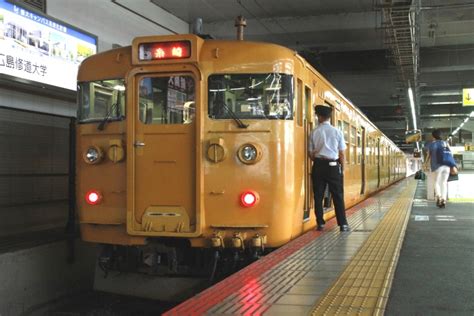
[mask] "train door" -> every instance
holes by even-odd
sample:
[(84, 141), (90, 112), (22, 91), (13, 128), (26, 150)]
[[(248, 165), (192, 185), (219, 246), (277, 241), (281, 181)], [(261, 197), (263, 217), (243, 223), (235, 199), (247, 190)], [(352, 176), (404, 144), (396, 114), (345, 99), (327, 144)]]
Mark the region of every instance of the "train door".
[(135, 112), (129, 140), (131, 147), (130, 154), (133, 155), (132, 172), (128, 174), (131, 201), (128, 206), (133, 208), (132, 230), (155, 236), (181, 236), (199, 231), (197, 220), (196, 183), (196, 131), (195, 108), (197, 75), (190, 72), (177, 74), (140, 74), (135, 77)]
[(361, 170), (361, 188), (360, 193), (362, 196), (365, 192), (366, 182), (366, 131), (364, 127), (362, 127), (361, 130), (361, 135), (359, 136), (357, 141), (360, 152), (359, 152), (361, 159), (361, 164), (360, 162)]
[(312, 113), (311, 108), (311, 88), (305, 87), (304, 103), (303, 108), (303, 119), (305, 140), (304, 143), (305, 148), (304, 177), (304, 186), (305, 188), (303, 220), (307, 220), (310, 216), (310, 210), (312, 206), (312, 192), (311, 165), (311, 161), (307, 154), (308, 152), (308, 146), (309, 136), (312, 129), (312, 122), (311, 117)]
[(380, 182), (381, 174), (380, 176), (381, 158), (381, 149), (380, 138), (377, 138), (377, 157), (376, 161), (377, 165), (377, 188), (381, 187), (380, 186)]

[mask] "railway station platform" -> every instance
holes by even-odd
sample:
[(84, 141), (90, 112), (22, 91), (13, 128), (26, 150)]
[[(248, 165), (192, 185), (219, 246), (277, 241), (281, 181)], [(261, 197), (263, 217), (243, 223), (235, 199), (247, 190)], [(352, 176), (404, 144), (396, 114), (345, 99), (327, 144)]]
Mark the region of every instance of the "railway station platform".
[(195, 296), (168, 311), (163, 315), (383, 315), (474, 315), (474, 214), (472, 190), (464, 190), (474, 179), (474, 173), (461, 173), (457, 183), (450, 183), (450, 199), (445, 209), (437, 208), (434, 202), (427, 200), (426, 182), (410, 177), (382, 191), (347, 211), (350, 232), (340, 232), (334, 218), (328, 222), (324, 232), (311, 231), (307, 233)]

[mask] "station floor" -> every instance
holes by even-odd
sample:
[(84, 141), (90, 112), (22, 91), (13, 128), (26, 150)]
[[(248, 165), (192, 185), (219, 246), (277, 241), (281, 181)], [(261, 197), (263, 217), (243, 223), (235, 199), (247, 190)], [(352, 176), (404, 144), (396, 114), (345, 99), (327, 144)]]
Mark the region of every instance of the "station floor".
[(311, 231), (252, 264), (235, 274), (168, 311), (164, 315), (381, 315), (474, 315), (474, 200), (471, 185), (474, 179), (474, 173), (461, 173), (459, 182), (450, 184), (450, 199), (445, 209), (439, 209), (433, 202), (426, 199), (426, 182), (409, 178), (399, 182), (347, 211), (351, 231), (340, 233), (334, 219), (328, 222), (324, 232)]

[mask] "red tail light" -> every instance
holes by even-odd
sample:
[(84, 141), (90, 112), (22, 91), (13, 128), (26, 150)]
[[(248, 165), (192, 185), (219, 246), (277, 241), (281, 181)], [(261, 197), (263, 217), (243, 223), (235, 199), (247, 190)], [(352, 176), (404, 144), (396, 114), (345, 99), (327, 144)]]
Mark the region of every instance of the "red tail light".
[(259, 200), (259, 196), (257, 192), (253, 191), (247, 191), (241, 194), (241, 202), (244, 207), (251, 207), (255, 205)]
[(91, 205), (96, 205), (100, 203), (102, 199), (102, 196), (99, 191), (93, 190), (89, 191), (88, 191), (85, 196), (86, 202)]

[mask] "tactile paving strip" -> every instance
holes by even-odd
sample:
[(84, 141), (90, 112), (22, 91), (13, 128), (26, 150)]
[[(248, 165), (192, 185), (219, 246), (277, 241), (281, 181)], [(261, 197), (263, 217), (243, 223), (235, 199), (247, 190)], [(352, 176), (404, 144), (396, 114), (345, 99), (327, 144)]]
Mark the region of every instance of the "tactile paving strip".
[[(202, 292), (164, 314), (165, 315), (210, 315), (214, 314), (251, 315), (261, 315), (276, 303), (285, 299), (285, 295), (296, 285), (311, 280), (311, 276), (319, 270), (319, 265), (327, 265), (329, 257), (338, 244), (351, 240), (350, 247), (356, 251), (371, 232), (358, 232), (357, 227), (364, 226), (365, 222), (375, 215), (382, 218), (405, 187), (405, 180), (346, 211), (349, 223), (355, 230), (350, 233), (340, 233), (334, 219), (327, 222), (325, 233), (313, 231), (309, 232), (275, 251), (212, 287)], [(338, 266), (342, 269), (349, 258), (345, 261), (332, 261), (330, 268)], [(313, 301), (307, 307), (313, 306), (318, 296), (312, 296)], [(324, 284), (323, 291), (331, 284)], [(323, 273), (317, 272), (317, 278)], [(357, 240), (361, 241), (358, 245)]]
[(382, 315), (385, 309), (404, 235), (417, 182), (412, 180), (403, 193), (395, 202), (386, 215), (355, 256), (338, 279), (317, 304), (311, 315)]

